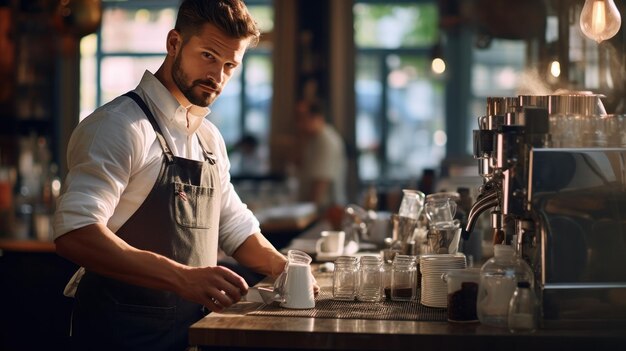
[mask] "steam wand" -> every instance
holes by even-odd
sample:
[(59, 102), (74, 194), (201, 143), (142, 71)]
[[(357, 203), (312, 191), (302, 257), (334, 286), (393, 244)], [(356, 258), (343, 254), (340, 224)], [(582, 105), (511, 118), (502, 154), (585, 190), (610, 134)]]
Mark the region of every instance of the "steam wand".
[[(497, 208), (491, 213), (495, 212), (499, 213), (500, 201), (499, 188), (495, 179), (493, 179), (482, 186), (481, 193), (472, 207), (469, 212), (466, 225), (461, 234), (464, 240), (468, 240), (480, 215), (489, 208)], [(492, 224), (496, 227), (492, 217)]]

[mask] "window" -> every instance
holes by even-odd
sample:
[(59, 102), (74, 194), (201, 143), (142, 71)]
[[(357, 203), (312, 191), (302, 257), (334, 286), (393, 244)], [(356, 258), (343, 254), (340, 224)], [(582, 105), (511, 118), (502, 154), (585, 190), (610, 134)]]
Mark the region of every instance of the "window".
[(472, 136), (472, 129), (478, 129), (477, 118), (485, 114), (487, 97), (514, 97), (518, 95), (522, 86), (531, 85), (536, 88), (545, 84), (529, 72), (525, 72), (526, 68), (526, 42), (518, 40), (507, 40), (494, 38), (488, 47), (484, 48), (472, 47), (472, 57), (471, 102), (471, 123), (469, 124), (467, 149), (468, 153), (473, 153)]
[[(126, 1), (103, 1), (102, 29), (97, 33), (83, 38), (81, 42), (81, 76), (80, 119), (84, 118), (99, 106), (136, 87), (146, 69), (154, 73), (162, 63), (165, 53), (165, 39), (169, 30), (174, 27), (179, 2), (172, 0), (130, 0)], [(259, 142), (259, 148), (267, 149), (268, 143), (272, 93), (272, 83), (271, 44), (264, 41), (263, 36), (258, 46), (247, 51), (242, 66), (231, 79), (221, 95), (211, 107), (212, 112), (208, 117), (221, 131), (228, 147), (234, 146), (244, 135), (253, 135)], [(272, 32), (273, 26), (273, 8), (270, 0), (245, 1), (251, 13), (258, 23), (262, 33)], [(269, 162), (266, 157), (262, 162)]]
[(356, 65), (356, 135), (358, 154), (359, 176), (363, 181), (382, 180), (405, 180), (418, 178), (425, 168), (437, 167), (445, 155), (444, 82), (441, 77), (431, 72), (431, 51), (439, 41), (437, 5), (435, 1), (371, 1), (356, 1), (353, 8), (355, 21)]

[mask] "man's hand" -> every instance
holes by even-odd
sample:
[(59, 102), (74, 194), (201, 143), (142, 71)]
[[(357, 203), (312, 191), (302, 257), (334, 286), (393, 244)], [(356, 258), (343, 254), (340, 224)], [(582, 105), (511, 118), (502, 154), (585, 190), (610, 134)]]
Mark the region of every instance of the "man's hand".
[(211, 267), (189, 268), (183, 272), (182, 283), (177, 293), (184, 298), (201, 304), (213, 312), (219, 312), (239, 301), (248, 291), (248, 286), (244, 279), (226, 267), (220, 266)]

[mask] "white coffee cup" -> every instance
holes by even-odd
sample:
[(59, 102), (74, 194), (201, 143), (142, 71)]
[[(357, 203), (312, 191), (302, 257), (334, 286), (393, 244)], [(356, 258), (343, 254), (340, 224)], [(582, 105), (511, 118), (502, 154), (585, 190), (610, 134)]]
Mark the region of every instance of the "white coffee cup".
[(343, 253), (345, 240), (345, 231), (321, 231), (321, 238), (318, 239), (316, 243), (316, 252), (319, 254), (327, 254), (340, 255)]
[(309, 309), (315, 307), (315, 303), (312, 279), (312, 275), (310, 265), (302, 263), (289, 263), (286, 274), (286, 278), (284, 288), (284, 300), (281, 304), (282, 307), (294, 309)]

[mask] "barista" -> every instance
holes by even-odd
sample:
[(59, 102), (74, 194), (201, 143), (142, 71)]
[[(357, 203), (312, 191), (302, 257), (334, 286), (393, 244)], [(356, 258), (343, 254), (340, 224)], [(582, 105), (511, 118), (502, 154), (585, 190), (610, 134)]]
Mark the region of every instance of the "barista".
[(81, 122), (74, 131), (68, 147), (69, 170), (55, 216), (54, 228), (57, 253), (82, 266), (65, 292), (76, 297), (72, 325), (72, 344), (78, 350), (184, 350), (187, 346), (188, 327), (210, 311), (220, 311), (240, 300), (249, 288), (244, 279), (229, 269), (216, 264), (218, 246), (243, 265), (262, 274), (276, 277), (284, 270), (286, 259), (261, 234), (258, 221), (241, 201), (229, 180), (229, 163), (223, 138), (217, 128), (204, 117), (242, 61), (246, 49), (258, 41), (259, 31), (242, 0), (186, 0), (181, 3), (175, 27), (166, 35), (167, 54), (161, 66), (154, 74), (146, 71), (137, 88), (101, 107)]

